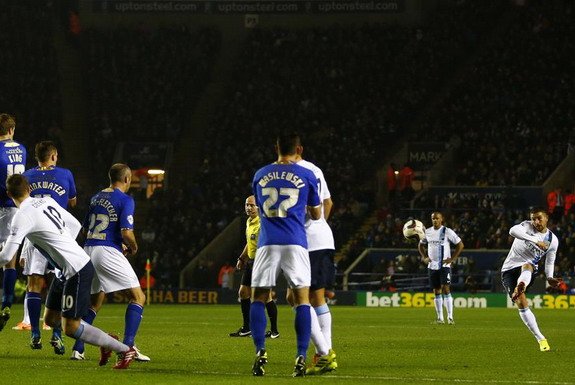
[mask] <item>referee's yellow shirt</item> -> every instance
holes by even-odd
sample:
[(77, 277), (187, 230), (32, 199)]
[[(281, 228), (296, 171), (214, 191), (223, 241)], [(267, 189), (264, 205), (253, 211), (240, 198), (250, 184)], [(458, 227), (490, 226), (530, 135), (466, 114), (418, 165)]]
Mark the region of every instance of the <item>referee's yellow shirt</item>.
[(260, 229), (260, 217), (258, 216), (254, 218), (248, 218), (246, 222), (246, 232), (247, 250), (247, 254), (250, 259), (254, 259), (256, 254), (258, 240)]

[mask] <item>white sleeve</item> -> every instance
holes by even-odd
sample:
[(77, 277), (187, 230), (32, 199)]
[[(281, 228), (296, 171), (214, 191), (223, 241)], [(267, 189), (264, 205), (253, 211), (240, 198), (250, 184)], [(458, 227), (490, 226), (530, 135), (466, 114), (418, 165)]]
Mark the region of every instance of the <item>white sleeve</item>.
[(446, 228), (447, 236), (446, 238), (450, 241), (449, 242), (455, 245), (459, 244), (461, 242), (461, 238), (450, 228)]
[(10, 239), (10, 236), (7, 241), (4, 244), (0, 252), (0, 265), (4, 265), (11, 261), (12, 258), (16, 253), (18, 251), (19, 245), (18, 243), (14, 243), (14, 241)]
[(327, 199), (331, 198), (331, 195), (326, 181), (323, 173), (318, 167), (319, 178), (321, 186), (321, 194), (320, 198), (322, 202)]
[(65, 225), (73, 239), (76, 239), (82, 227), (81, 223), (71, 214), (65, 209), (61, 207), (61, 212)]
[(545, 266), (545, 273), (547, 278), (553, 278), (554, 276), (554, 268), (556, 257), (556, 251), (558, 247), (558, 241), (556, 236), (555, 236), (546, 255)]
[(10, 233), (0, 253), (0, 265), (4, 265), (10, 261), (24, 240), (25, 236), (29, 233), (32, 227), (32, 223), (27, 216), (20, 211), (17, 211), (11, 222), (10, 229)]
[(531, 242), (536, 243), (538, 242), (538, 238), (533, 235), (529, 235), (527, 232), (527, 226), (524, 225), (529, 222), (523, 222), (523, 223), (516, 225), (515, 225), (509, 230), (509, 234), (513, 237), (522, 240), (530, 241)]

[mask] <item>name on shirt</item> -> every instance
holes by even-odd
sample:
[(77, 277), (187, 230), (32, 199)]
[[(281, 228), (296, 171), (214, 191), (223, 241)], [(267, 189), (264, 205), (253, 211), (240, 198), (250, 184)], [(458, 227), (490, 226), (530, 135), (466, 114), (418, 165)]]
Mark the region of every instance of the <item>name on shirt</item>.
[(10, 163), (22, 163), (23, 161), (23, 154), (19, 153), (21, 154), (9, 154), (8, 157)]
[(47, 201), (43, 199), (40, 199), (32, 201), (32, 206), (35, 208), (37, 208), (45, 204), (46, 202)]
[(270, 181), (276, 180), (285, 180), (292, 183), (295, 187), (299, 189), (304, 188), (305, 184), (301, 178), (295, 174), (291, 172), (283, 172), (275, 171), (267, 174), (262, 177), (258, 183), (262, 188), (266, 186)]
[(93, 206), (97, 205), (102, 207), (106, 209), (108, 213), (109, 219), (110, 222), (114, 222), (118, 220), (118, 217), (114, 207), (111, 202), (104, 198), (100, 198), (92, 202)]
[(32, 191), (39, 189), (48, 189), (53, 191), (59, 195), (60, 196), (65, 195), (66, 191), (63, 187), (55, 183), (46, 181), (41, 181), (39, 182), (34, 182), (30, 184), (30, 186)]

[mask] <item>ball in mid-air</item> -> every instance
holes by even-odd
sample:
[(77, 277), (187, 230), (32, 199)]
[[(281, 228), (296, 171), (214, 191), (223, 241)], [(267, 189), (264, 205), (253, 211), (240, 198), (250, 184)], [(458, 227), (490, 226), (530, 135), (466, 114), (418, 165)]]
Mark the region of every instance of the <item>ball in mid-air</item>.
[(415, 219), (411, 219), (404, 224), (403, 229), (403, 234), (406, 239), (412, 241), (419, 241), (425, 237), (425, 227), (421, 221)]

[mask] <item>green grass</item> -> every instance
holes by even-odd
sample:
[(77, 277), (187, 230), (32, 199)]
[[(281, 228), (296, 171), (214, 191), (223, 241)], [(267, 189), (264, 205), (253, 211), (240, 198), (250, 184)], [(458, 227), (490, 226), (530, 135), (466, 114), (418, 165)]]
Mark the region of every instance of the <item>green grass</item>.
[[(254, 352), (251, 338), (230, 338), (227, 334), (240, 326), (240, 306), (215, 306), (153, 305), (146, 308), (137, 343), (141, 350), (153, 359), (148, 363), (133, 363), (127, 371), (113, 371), (110, 366), (98, 367), (98, 349), (88, 345), (86, 353), (89, 360), (78, 362), (69, 360), (69, 351), (64, 357), (54, 355), (48, 343), (50, 332), (44, 332), (44, 350), (33, 351), (28, 347), (29, 333), (9, 330), (21, 317), (23, 305), (14, 305), (12, 318), (4, 331), (0, 332), (0, 370), (3, 384), (45, 383), (50, 384), (94, 384), (111, 385), (134, 384), (245, 384), (269, 383), (278, 384), (300, 382), (326, 384), (515, 384), (575, 384), (575, 313), (571, 310), (535, 310), (537, 319), (552, 348), (551, 352), (539, 352), (538, 345), (521, 321), (515, 309), (456, 309), (456, 326), (431, 324), (434, 317), (433, 309), (332, 307), (334, 347), (338, 355), (339, 370), (329, 375), (296, 379), (290, 377), (295, 353), (295, 340), (292, 311), (286, 306), (279, 306), (281, 338), (267, 342), (269, 360), (264, 378), (253, 378), (250, 373)], [(122, 333), (124, 305), (105, 305), (95, 323), (101, 329)], [(71, 339), (66, 339), (67, 349), (71, 347)]]

